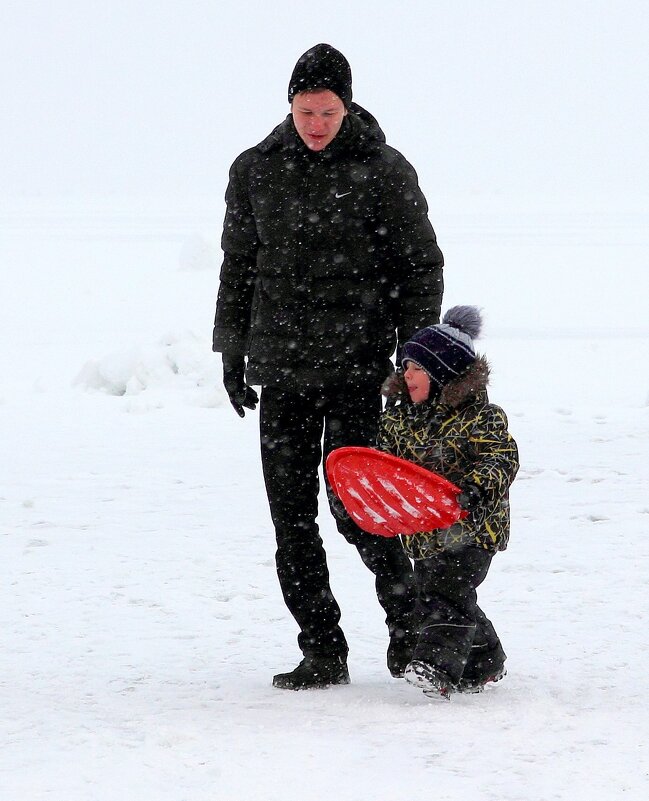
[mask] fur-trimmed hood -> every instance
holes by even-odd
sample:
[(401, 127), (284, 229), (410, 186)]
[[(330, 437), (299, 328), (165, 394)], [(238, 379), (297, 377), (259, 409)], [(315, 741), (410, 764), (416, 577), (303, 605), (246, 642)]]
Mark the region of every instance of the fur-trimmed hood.
[[(485, 356), (476, 354), (476, 359), (468, 370), (456, 379), (447, 383), (442, 389), (439, 396), (433, 400), (435, 404), (446, 405), (452, 408), (456, 408), (486, 392), (490, 373), (490, 366)], [(382, 387), (382, 394), (391, 402), (397, 403), (401, 402), (410, 403), (403, 370), (398, 370), (387, 378)]]

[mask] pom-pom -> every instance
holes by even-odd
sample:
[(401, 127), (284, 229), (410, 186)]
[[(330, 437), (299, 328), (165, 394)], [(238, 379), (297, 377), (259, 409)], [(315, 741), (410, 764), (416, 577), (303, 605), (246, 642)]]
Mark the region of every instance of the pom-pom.
[(482, 326), (482, 318), (480, 309), (478, 307), (465, 305), (459, 305), (448, 309), (443, 318), (442, 323), (456, 328), (474, 339), (479, 337)]

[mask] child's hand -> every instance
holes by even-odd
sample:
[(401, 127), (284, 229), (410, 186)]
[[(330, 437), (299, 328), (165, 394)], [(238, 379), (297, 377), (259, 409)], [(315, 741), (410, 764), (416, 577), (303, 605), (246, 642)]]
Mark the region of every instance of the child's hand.
[(458, 502), (462, 508), (469, 512), (475, 511), (481, 504), (482, 500), (482, 494), (479, 488), (473, 482), (468, 482), (461, 487), (461, 492), (457, 498)]

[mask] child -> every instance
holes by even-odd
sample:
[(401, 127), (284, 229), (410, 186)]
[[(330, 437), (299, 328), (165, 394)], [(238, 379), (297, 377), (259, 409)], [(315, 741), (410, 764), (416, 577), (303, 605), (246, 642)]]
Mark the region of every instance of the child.
[(508, 490), (519, 468), (517, 446), (507, 429), (507, 417), (501, 408), (489, 402), (486, 389), (490, 367), (484, 357), (476, 354), (472, 340), (479, 335), (482, 321), (478, 308), (459, 305), (448, 310), (441, 324), (419, 330), (403, 347), (401, 363), (404, 369), (386, 382), (387, 408), (382, 414), (378, 448), (414, 462), (450, 480), (461, 489), (459, 503), (469, 514), (451, 527), (403, 537), (404, 547), (413, 560), (418, 590), (417, 612), (421, 625), (420, 634), (405, 673), (406, 680), (429, 694), (449, 697), (452, 692), (480, 692), (489, 681), (497, 681), (504, 677), (506, 656), (493, 626), (477, 604), (476, 589), (483, 581), (495, 552), (506, 549), (509, 533)]

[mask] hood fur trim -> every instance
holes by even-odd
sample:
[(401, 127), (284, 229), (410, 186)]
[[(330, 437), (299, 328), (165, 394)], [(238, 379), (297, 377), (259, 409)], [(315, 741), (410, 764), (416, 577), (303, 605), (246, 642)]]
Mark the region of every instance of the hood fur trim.
[(484, 392), (488, 385), (490, 370), (489, 364), (483, 355), (476, 355), (475, 361), (467, 371), (456, 379), (448, 383), (442, 388), (439, 400), (440, 404), (448, 405), (454, 408), (458, 407), (467, 400)]
[[(456, 408), (468, 400), (479, 395), (486, 390), (489, 381), (490, 367), (486, 357), (478, 354), (475, 360), (469, 369), (456, 379), (446, 384), (442, 389), (436, 403)], [(403, 371), (399, 370), (389, 375), (382, 387), (382, 394), (391, 402), (409, 402), (409, 397)]]
[(392, 400), (401, 400), (408, 399), (408, 393), (403, 371), (400, 367), (399, 369), (388, 376), (383, 383), (381, 389), (381, 394), (385, 397)]

